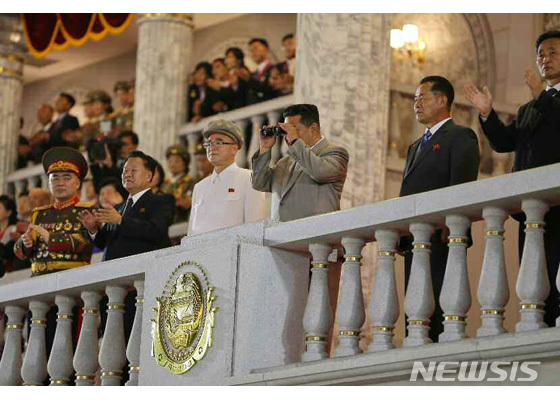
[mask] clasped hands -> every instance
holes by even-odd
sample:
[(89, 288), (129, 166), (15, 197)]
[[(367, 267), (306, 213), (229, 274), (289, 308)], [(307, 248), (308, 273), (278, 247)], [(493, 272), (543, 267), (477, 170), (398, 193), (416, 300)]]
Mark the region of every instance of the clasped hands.
[[(492, 110), (493, 98), (487, 86), (484, 85), (481, 92), (473, 83), (468, 83), (464, 85), (464, 94), (467, 100), (476, 108), (480, 111), (482, 117), (487, 118)], [(544, 87), (540, 77), (535, 71), (529, 68), (526, 68), (523, 74), (525, 83), (530, 90), (533, 98), (536, 99), (544, 89)]]
[(96, 209), (92, 211), (88, 210), (83, 210), (77, 214), (77, 218), (91, 234), (96, 234), (103, 224), (111, 224), (116, 225), (120, 224), (122, 217), (120, 213), (112, 206), (108, 204), (103, 204), (102, 208)]

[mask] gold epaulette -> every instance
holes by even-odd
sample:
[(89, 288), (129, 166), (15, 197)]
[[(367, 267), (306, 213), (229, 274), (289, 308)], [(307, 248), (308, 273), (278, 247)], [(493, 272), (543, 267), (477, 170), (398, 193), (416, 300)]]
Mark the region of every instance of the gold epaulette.
[(74, 205), (77, 207), (90, 208), (94, 206), (97, 203), (91, 202), (79, 202)]
[(47, 205), (34, 208), (33, 211), (34, 212), (41, 211), (53, 208), (54, 204), (51, 204)]

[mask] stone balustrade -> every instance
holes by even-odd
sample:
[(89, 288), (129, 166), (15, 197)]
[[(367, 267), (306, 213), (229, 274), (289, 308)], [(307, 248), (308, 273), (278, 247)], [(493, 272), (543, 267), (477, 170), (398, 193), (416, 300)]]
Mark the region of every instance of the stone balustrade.
[[(462, 360), (502, 357), (532, 359), (537, 354), (557, 363), (560, 344), (557, 328), (544, 325), (542, 305), (550, 290), (543, 254), (544, 213), (552, 206), (560, 205), (559, 164), (284, 223), (267, 220), (185, 238), (179, 246), (0, 286), (0, 308), (7, 316), (5, 341), (0, 366), (0, 384), (40, 384), (50, 377), (50, 385), (125, 384), (121, 378), (125, 368), (129, 373), (128, 385), (177, 385), (335, 382), (359, 382), (363, 374), (408, 369), (413, 361), (444, 355)], [(151, 325), (157, 298), (161, 297), (172, 274), (187, 261), (202, 266), (216, 304), (212, 345), (187, 373), (176, 375), (159, 366), (152, 356)], [(509, 333), (503, 326), (504, 310), (509, 300), (508, 270), (504, 260), (504, 222), (509, 215), (521, 212), (527, 213), (526, 238), (515, 291), (520, 302), (517, 327)], [(434, 230), (448, 229), (449, 253), (441, 296), (434, 299), (430, 273), (430, 236)], [(479, 282), (468, 281), (468, 228), (477, 220), (485, 224), (485, 249)], [(413, 261), (404, 303), (400, 305), (395, 261), (399, 260), (398, 238), (413, 234)], [(364, 299), (361, 279), (361, 259), (366, 245), (377, 242), (377, 265), (370, 303)], [(328, 283), (330, 252), (343, 246), (343, 261), (335, 315), (330, 315), (333, 296)], [(134, 285), (137, 291), (134, 325), (126, 348), (123, 327), (123, 298)], [(44, 325), (46, 309), (54, 304), (58, 307), (55, 338), (48, 362), (45, 354)], [(475, 338), (467, 338), (465, 327), (472, 323), (467, 316), (472, 303), (471, 286), (477, 286), (478, 309), (481, 319)], [(108, 294), (107, 323), (99, 349), (95, 320), (101, 293)], [(430, 319), (438, 303), (444, 312), (443, 332), (435, 344), (429, 339)], [(395, 351), (395, 329), (401, 308), (407, 315), (407, 334), (399, 351)], [(77, 316), (75, 304), (83, 309), (82, 329), (74, 352), (70, 327)], [(21, 352), (23, 319), (29, 309), (32, 325), (25, 356)], [(373, 327), (371, 337), (362, 334), (366, 311)]]

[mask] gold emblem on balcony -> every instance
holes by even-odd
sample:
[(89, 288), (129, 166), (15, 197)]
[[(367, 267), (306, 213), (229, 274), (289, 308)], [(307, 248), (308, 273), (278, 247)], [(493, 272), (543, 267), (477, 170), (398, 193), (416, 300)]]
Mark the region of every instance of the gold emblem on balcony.
[(156, 318), (152, 319), (152, 354), (158, 364), (174, 374), (183, 374), (189, 370), (204, 357), (208, 348), (213, 345), (213, 330), (217, 308), (213, 307), (215, 297), (211, 294), (214, 288), (209, 286), (206, 274), (200, 265), (195, 262), (188, 261), (181, 264), (177, 267), (165, 285), (162, 297), (157, 298), (157, 307), (153, 309)]

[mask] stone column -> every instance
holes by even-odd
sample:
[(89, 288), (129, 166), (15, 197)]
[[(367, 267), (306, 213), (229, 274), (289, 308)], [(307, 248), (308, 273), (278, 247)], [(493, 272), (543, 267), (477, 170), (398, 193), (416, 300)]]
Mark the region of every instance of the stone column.
[(144, 299), (144, 281), (140, 280), (133, 282), (137, 292), (135, 317), (126, 352), (126, 355), (129, 361), (129, 380), (124, 386), (138, 386), (138, 380), (140, 368), (141, 335), (142, 331), (142, 318)]
[(6, 306), (5, 313), (8, 318), (6, 329), (6, 340), (0, 362), (0, 386), (12, 386), (19, 385), (21, 381), (22, 351), (22, 331), (23, 325), (22, 321), (25, 315), (25, 310), (18, 306)]
[(192, 35), (193, 29), (192, 14), (164, 13), (149, 13), (140, 15), (138, 21), (139, 26), (135, 94), (134, 130), (138, 133), (140, 140), (140, 149), (160, 161), (164, 160), (166, 147), (178, 142), (178, 132), (181, 125), (185, 122), (187, 87), (187, 73), (188, 59), (192, 51)]
[(123, 368), (126, 362), (126, 346), (124, 332), (124, 321), (123, 323), (125, 308), (124, 299), (127, 292), (126, 288), (118, 285), (110, 285), (105, 289), (109, 299), (107, 307), (107, 320), (104, 334), (99, 355), (99, 363), (101, 367), (101, 376), (102, 386), (120, 386)]
[(46, 338), (46, 315), (50, 308), (46, 302), (34, 300), (30, 302), (29, 307), (32, 313), (31, 326), (31, 331), (29, 341), (23, 362), (21, 373), (25, 386), (41, 386), (47, 377), (47, 361)]
[(15, 169), (17, 142), (20, 126), (21, 107), (23, 88), (23, 53), (25, 49), (23, 29), (20, 14), (0, 14), (0, 21), (0, 189), (2, 193), (7, 193), (7, 176)]
[(69, 386), (71, 382), (71, 377), (74, 372), (72, 363), (73, 355), (72, 332), (72, 327), (73, 315), (72, 310), (75, 304), (75, 300), (71, 297), (67, 295), (56, 295), (55, 299), (55, 303), (58, 307), (57, 320), (55, 335), (47, 367), (48, 372), (50, 376), (51, 386)]
[(99, 349), (98, 340), (98, 313), (100, 295), (97, 291), (84, 291), (81, 295), (84, 303), (83, 310), (83, 316), (79, 339), (77, 345), (73, 360), (73, 366), (76, 372), (76, 386), (90, 386), (94, 385), (95, 375), (99, 367), (98, 358)]

